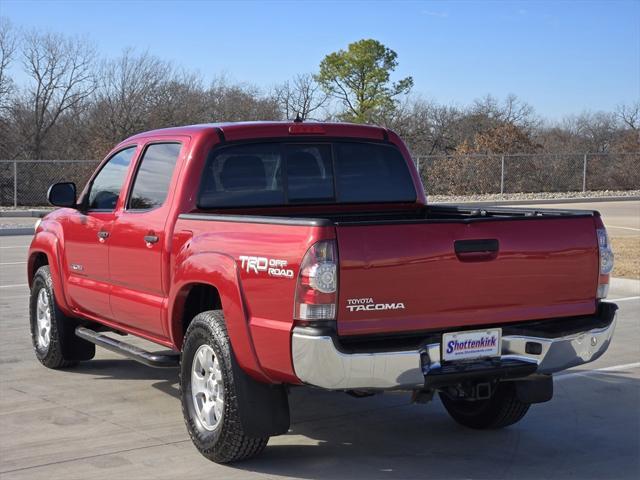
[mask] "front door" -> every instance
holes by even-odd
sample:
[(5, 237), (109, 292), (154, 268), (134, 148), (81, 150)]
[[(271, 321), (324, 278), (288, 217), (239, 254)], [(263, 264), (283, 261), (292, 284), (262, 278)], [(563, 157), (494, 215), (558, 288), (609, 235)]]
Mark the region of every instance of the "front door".
[(116, 153), (105, 163), (90, 183), (86, 203), (87, 210), (83, 212), (78, 211), (63, 223), (65, 244), (65, 262), (64, 269), (67, 273), (67, 294), (72, 307), (81, 314), (108, 319), (112, 318), (109, 298), (110, 282), (109, 278), (108, 249), (116, 209), (123, 185), (136, 150), (136, 146), (131, 146)]

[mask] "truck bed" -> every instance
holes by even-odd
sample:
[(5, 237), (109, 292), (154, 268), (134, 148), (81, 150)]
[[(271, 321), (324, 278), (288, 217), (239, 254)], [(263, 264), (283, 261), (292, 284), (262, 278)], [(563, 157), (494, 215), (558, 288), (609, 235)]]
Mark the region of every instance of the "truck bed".
[(326, 213), (319, 212), (285, 217), (265, 208), (265, 215), (216, 212), (210, 214), (181, 216), (187, 218), (232, 222), (324, 227), (333, 228), (338, 245), (339, 267), (339, 301), (337, 317), (338, 335), (345, 336), (437, 330), (593, 314), (595, 310), (598, 273), (598, 252), (593, 211), (471, 207), (432, 205), (420, 208), (361, 212), (334, 211)]

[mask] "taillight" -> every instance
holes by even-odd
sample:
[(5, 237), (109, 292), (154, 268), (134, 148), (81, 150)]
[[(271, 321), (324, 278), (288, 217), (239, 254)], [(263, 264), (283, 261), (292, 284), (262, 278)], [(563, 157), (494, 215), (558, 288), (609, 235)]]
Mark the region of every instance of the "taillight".
[(335, 240), (324, 240), (316, 243), (309, 248), (302, 261), (299, 271), (295, 297), (294, 319), (304, 321), (335, 320), (337, 295), (337, 250)]
[(609, 277), (614, 265), (614, 254), (611, 247), (606, 230), (602, 224), (601, 227), (596, 230), (597, 234), (599, 253), (599, 278), (597, 294), (597, 299), (602, 299), (607, 297), (609, 288)]
[(611, 249), (606, 229), (602, 228), (603, 229), (597, 229), (598, 243), (599, 248), (600, 268), (600, 274), (610, 274), (613, 268), (614, 264), (614, 255)]
[(307, 124), (303, 124), (297, 123), (290, 126), (289, 129), (289, 134), (294, 135), (312, 135), (325, 134), (325, 131), (323, 127), (319, 125)]

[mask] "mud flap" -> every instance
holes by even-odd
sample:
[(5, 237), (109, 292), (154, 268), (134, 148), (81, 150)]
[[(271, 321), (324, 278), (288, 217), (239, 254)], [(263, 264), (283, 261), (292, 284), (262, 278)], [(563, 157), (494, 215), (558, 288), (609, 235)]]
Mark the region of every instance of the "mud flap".
[(233, 357), (232, 359), (234, 379), (237, 394), (237, 401), (240, 417), (244, 432), (247, 436), (257, 438), (284, 434), (288, 431), (290, 424), (290, 416), (287, 392), (284, 385), (272, 385), (256, 381), (241, 369)]

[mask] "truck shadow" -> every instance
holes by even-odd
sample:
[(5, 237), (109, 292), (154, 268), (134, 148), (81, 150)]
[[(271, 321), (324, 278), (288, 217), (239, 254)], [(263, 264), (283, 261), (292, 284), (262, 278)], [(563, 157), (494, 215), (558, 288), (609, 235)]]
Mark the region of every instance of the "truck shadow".
[[(577, 478), (635, 478), (640, 469), (637, 453), (640, 449), (640, 412), (637, 407), (640, 390), (640, 381), (618, 372), (585, 377), (574, 377), (556, 383), (556, 397), (551, 402), (534, 406), (521, 422), (506, 429), (491, 431), (475, 431), (459, 426), (451, 420), (438, 399), (426, 405), (410, 404), (407, 394), (388, 394), (362, 399), (355, 399), (343, 394), (318, 391), (307, 388), (293, 389), (290, 398), (292, 425), (287, 435), (272, 439), (264, 453), (255, 459), (233, 466), (238, 469), (264, 474), (310, 479), (350, 479), (495, 478), (556, 478), (571, 475)], [(615, 398), (615, 408), (602, 408)]]
[[(229, 466), (238, 471), (305, 479), (507, 478), (555, 478), (569, 475), (578, 478), (634, 478), (640, 469), (637, 453), (640, 449), (639, 413), (637, 406), (640, 390), (640, 381), (622, 371), (604, 373), (587, 377), (575, 376), (555, 382), (555, 397), (551, 402), (534, 406), (521, 422), (509, 428), (493, 431), (474, 431), (459, 426), (450, 419), (438, 399), (426, 405), (410, 404), (408, 393), (392, 393), (359, 399), (337, 392), (328, 392), (305, 387), (293, 387), (289, 396), (292, 421), (289, 433), (271, 439), (266, 450), (257, 458)], [(82, 364), (75, 372), (122, 380), (154, 380), (153, 387), (178, 401), (178, 372), (174, 369), (153, 369), (125, 359), (104, 359)], [(610, 408), (614, 399), (616, 408)]]
[(89, 362), (81, 362), (72, 372), (77, 373), (91, 375), (97, 379), (136, 380), (157, 380), (152, 387), (179, 400), (178, 377), (178, 368), (152, 368), (128, 359), (119, 359), (94, 359)]

